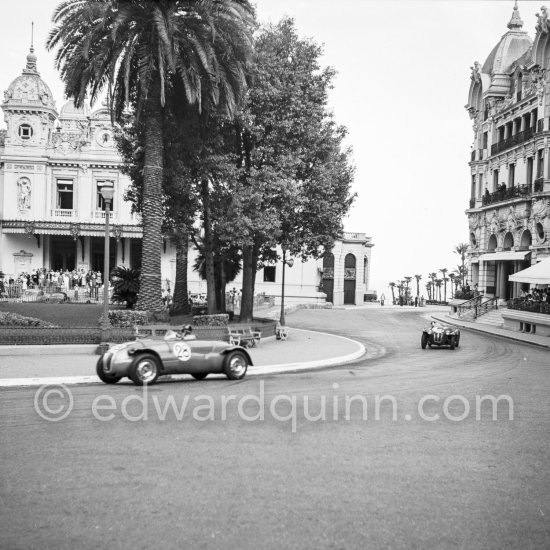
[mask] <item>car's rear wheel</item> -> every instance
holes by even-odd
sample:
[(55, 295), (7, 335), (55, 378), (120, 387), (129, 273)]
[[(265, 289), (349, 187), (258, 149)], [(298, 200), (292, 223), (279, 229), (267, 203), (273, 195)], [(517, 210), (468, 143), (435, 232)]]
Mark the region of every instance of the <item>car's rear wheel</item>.
[(116, 384), (122, 377), (114, 374), (106, 373), (103, 368), (103, 354), (98, 360), (96, 367), (96, 372), (98, 376), (104, 383), (109, 384)]
[(205, 378), (209, 374), (207, 373), (195, 373), (190, 375), (197, 380), (201, 380)]
[(427, 334), (423, 333), (421, 339), (421, 345), (422, 349), (426, 349), (427, 344), (428, 340), (428, 338)]
[(150, 385), (155, 383), (159, 375), (159, 365), (157, 357), (151, 354), (139, 354), (136, 358), (130, 368), (129, 377), (134, 383), (136, 385), (141, 386), (145, 384)]
[(238, 380), (242, 379), (245, 375), (247, 371), (248, 367), (248, 360), (244, 353), (240, 351), (234, 351), (228, 353), (225, 358), (224, 363), (224, 372), (229, 379), (234, 380)]

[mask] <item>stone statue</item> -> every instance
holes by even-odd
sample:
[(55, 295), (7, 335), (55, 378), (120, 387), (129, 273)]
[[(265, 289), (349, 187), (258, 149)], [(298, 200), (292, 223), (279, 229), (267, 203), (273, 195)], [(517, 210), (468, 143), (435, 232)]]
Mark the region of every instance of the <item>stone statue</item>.
[(481, 75), (480, 71), (481, 67), (479, 62), (475, 61), (473, 67), (470, 67), (471, 71), (472, 71), (471, 78), (475, 83), (479, 83), (481, 80)]
[(550, 29), (550, 25), (548, 19), (548, 12), (546, 6), (541, 6), (541, 14), (536, 13), (537, 19), (536, 30), (542, 32), (540, 33), (546, 34)]
[(19, 210), (29, 210), (31, 206), (31, 188), (30, 181), (26, 178), (21, 178), (18, 183), (19, 185), (19, 189), (18, 204)]

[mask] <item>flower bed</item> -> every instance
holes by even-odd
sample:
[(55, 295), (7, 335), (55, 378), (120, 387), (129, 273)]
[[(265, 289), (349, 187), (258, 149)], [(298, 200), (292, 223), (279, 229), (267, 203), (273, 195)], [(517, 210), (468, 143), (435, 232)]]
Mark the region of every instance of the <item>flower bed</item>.
[(36, 318), (23, 316), (15, 313), (5, 312), (0, 312), (0, 327), (26, 327), (49, 328), (58, 328), (58, 325), (46, 322)]

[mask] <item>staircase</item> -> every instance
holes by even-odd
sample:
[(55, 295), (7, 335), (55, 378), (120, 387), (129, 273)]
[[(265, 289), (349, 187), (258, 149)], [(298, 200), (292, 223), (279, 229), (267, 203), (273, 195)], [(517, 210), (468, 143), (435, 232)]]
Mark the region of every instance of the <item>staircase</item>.
[(478, 323), (490, 325), (501, 328), (505, 325), (501, 314), (501, 310), (497, 309), (494, 309), (484, 314), (479, 317), (476, 322)]

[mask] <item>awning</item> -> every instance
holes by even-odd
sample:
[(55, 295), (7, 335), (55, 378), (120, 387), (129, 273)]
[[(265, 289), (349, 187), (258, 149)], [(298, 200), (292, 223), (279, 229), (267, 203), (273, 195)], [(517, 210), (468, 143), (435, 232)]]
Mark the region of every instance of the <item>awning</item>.
[(474, 257), (476, 258), (471, 258), (470, 263), (472, 264), (479, 263), (479, 257)]
[(528, 268), (509, 276), (509, 281), (516, 282), (520, 282), (534, 284), (550, 284), (550, 258), (547, 258), (542, 261)]
[(479, 258), (481, 262), (498, 261), (521, 260), (521, 261), (525, 260), (527, 255), (530, 254), (530, 251), (520, 251), (516, 252), (508, 251), (492, 253), (481, 255)]

